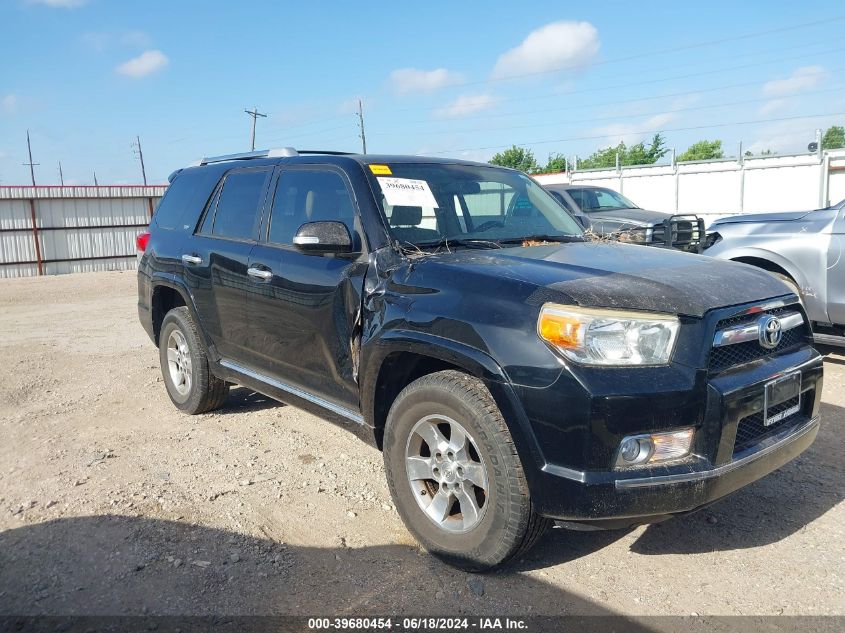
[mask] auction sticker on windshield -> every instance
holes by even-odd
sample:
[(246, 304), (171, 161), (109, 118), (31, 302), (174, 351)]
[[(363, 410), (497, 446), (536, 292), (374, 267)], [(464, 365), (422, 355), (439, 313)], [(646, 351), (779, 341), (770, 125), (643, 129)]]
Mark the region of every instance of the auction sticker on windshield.
[(392, 206), (408, 206), (437, 208), (438, 205), (426, 181), (413, 179), (399, 178), (387, 178), (381, 177), (377, 179), (388, 204)]

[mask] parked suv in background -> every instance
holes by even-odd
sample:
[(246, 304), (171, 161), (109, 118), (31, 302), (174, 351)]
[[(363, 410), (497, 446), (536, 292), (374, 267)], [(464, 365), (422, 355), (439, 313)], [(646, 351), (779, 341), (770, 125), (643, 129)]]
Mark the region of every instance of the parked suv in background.
[(209, 159), (175, 173), (146, 235), (139, 238), (138, 307), (141, 322), (158, 348), (166, 390), (177, 408), (194, 415), (222, 406), (232, 382), (311, 411), (346, 427), (383, 451), (388, 485), (401, 518), (424, 547), (450, 563), (474, 571), (495, 568), (530, 548), (554, 518), (614, 528), (652, 522), (702, 507), (783, 465), (809, 446), (817, 434), (822, 369), (801, 304), (789, 288), (763, 270), (670, 250), (584, 240), (580, 225), (534, 181), (520, 172), (482, 164), (432, 158), (314, 153), (285, 149)]
[(678, 215), (641, 209), (623, 195), (609, 188), (583, 185), (551, 184), (542, 186), (554, 197), (591, 233), (601, 237), (608, 237), (631, 243), (670, 247), (685, 251), (698, 253), (702, 251), (704, 232), (704, 220), (694, 215)]
[(705, 254), (722, 259), (742, 262), (767, 270), (780, 277), (801, 297), (809, 318), (813, 323), (816, 342), (845, 347), (845, 200), (831, 207), (810, 211), (767, 213), (752, 213), (718, 219), (710, 226)]

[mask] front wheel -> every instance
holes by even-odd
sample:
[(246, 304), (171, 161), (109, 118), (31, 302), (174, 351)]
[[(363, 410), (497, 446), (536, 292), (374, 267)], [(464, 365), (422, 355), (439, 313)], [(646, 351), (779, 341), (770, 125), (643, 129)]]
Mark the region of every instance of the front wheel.
[(410, 384), (400, 393), (389, 412), (385, 430), (384, 455), (388, 483), (394, 503), (407, 527), (427, 550), (450, 564), (469, 571), (486, 571), (501, 565), (528, 550), (548, 528), (550, 521), (540, 516), (533, 510), (522, 466), (507, 426), (489, 391), (480, 379), (455, 371), (445, 371), (425, 376)]

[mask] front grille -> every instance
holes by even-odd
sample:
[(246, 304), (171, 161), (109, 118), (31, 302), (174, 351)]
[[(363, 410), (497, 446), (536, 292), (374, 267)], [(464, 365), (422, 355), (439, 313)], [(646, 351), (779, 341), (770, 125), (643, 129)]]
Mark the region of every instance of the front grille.
[[(806, 322), (800, 326), (784, 331), (781, 341), (778, 346), (772, 349), (763, 348), (757, 340), (711, 348), (708, 366), (711, 373), (717, 373), (729, 368), (741, 365), (792, 349), (799, 346), (804, 342), (807, 335), (807, 327)], [(724, 319), (717, 323), (716, 331), (736, 325), (756, 322), (763, 314), (780, 315), (786, 312), (795, 312), (797, 306), (770, 309), (763, 312)]]
[[(734, 456), (752, 446), (771, 436), (779, 433), (794, 426), (802, 420), (801, 410), (767, 427), (763, 423), (763, 412), (761, 411), (742, 419), (738, 424), (734, 449)], [(768, 408), (770, 417), (799, 403), (799, 396)]]
[(661, 225), (655, 226), (653, 230), (653, 240), (683, 251), (700, 252), (700, 248), (703, 231), (703, 222), (694, 216), (671, 216)]

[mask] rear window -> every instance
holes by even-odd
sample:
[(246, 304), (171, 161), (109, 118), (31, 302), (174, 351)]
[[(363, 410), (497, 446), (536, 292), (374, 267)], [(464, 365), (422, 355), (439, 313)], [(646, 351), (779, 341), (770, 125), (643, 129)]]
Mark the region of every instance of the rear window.
[(255, 237), (258, 212), (264, 190), (264, 185), (270, 174), (271, 170), (261, 169), (259, 170), (247, 170), (230, 172), (225, 178), (222, 189), (217, 197), (215, 213), (211, 230), (211, 235), (235, 239), (251, 239)]
[(190, 169), (179, 172), (167, 189), (154, 214), (153, 219), (158, 227), (165, 229), (174, 229), (188, 223), (192, 228), (205, 205), (218, 178), (216, 174), (204, 169)]

